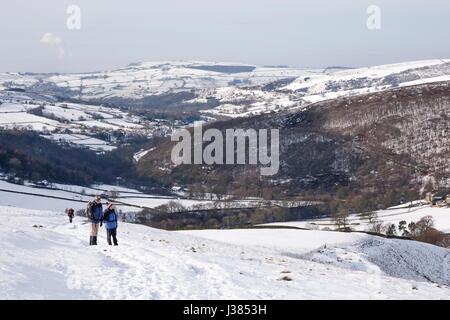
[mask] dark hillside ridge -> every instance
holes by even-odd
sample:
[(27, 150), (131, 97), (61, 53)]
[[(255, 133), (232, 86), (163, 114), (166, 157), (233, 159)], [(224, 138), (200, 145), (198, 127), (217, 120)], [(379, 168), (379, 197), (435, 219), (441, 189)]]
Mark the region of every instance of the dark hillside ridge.
[(33, 181), (46, 180), (50, 182), (54, 182), (81, 185), (89, 185), (95, 183), (104, 183), (113, 184), (117, 182), (117, 177), (122, 177), (121, 181), (126, 180), (129, 186), (135, 186), (146, 185), (150, 191), (153, 187), (155, 192), (163, 192), (163, 188), (158, 185), (151, 179), (138, 176), (135, 165), (126, 149), (119, 149), (103, 154), (98, 154), (88, 149), (74, 148), (68, 145), (57, 144), (32, 132), (12, 130), (8, 131), (0, 131), (0, 171)]
[(280, 113), (214, 123), (209, 126), (223, 131), (228, 128), (280, 129), (280, 172), (274, 177), (260, 177), (258, 165), (202, 165), (182, 165), (175, 167), (169, 159), (173, 143), (167, 140), (140, 161), (138, 170), (143, 175), (157, 179), (165, 183), (176, 183), (189, 186), (190, 191), (209, 191), (217, 193), (273, 197), (349, 194), (357, 195), (366, 194), (376, 197), (386, 197), (388, 202), (404, 194), (416, 193), (422, 186), (422, 176), (431, 175), (440, 181), (450, 178), (449, 168), (450, 144), (449, 140), (450, 82), (439, 82), (338, 99), (316, 103), (305, 111), (290, 113)]

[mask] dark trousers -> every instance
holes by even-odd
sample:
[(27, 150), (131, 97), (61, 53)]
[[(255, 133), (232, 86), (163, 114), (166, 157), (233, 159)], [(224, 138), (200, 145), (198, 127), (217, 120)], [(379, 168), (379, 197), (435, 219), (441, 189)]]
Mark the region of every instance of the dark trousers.
[(117, 228), (113, 228), (115, 229), (107, 229), (107, 240), (109, 245), (112, 245), (112, 240), (115, 246), (119, 245), (118, 244), (117, 239)]
[(73, 219), (72, 215), (71, 217), (70, 215), (69, 218), (70, 223), (72, 223)]

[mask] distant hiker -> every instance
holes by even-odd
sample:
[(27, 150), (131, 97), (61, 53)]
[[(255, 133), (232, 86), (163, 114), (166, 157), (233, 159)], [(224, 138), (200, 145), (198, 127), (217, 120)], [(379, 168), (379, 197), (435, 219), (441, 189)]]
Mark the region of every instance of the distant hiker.
[(91, 245), (97, 245), (97, 239), (99, 227), (100, 223), (101, 224), (103, 217), (103, 207), (101, 201), (101, 197), (98, 195), (94, 201), (89, 202), (86, 210), (86, 214), (89, 219), (91, 223), (90, 244)]
[(66, 210), (67, 214), (69, 218), (70, 223), (72, 223), (74, 215), (74, 210), (73, 208), (69, 208), (67, 209)]
[(107, 231), (107, 240), (109, 245), (112, 245), (111, 237), (115, 246), (119, 245), (118, 244), (117, 239), (117, 229), (118, 225), (117, 220), (117, 215), (112, 203), (108, 203), (110, 204), (107, 204), (107, 208), (104, 212), (103, 217), (103, 221), (105, 222), (105, 226)]

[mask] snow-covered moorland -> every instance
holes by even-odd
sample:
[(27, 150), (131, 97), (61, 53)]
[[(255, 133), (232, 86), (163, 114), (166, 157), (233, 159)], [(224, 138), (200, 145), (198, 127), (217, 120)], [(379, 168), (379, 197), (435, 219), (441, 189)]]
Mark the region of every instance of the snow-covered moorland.
[[(14, 96), (29, 96), (35, 92), (45, 92), (55, 96), (94, 102), (118, 101), (130, 103), (139, 101), (146, 97), (154, 97), (188, 92), (194, 95), (187, 95), (183, 102), (187, 104), (205, 103), (204, 115), (214, 118), (219, 117), (235, 118), (309, 107), (316, 102), (346, 96), (351, 96), (382, 91), (394, 88), (450, 80), (450, 59), (437, 59), (435, 60), (415, 61), (354, 69), (338, 67), (321, 69), (308, 69), (296, 67), (274, 67), (250, 65), (237, 63), (194, 61), (170, 61), (134, 63), (120, 69), (78, 74), (34, 74), (0, 73), (0, 99), (3, 92), (11, 95), (10, 89), (25, 91), (14, 92)], [(83, 112), (84, 106), (79, 111), (63, 110), (58, 106), (46, 108), (44, 114), (75, 121), (79, 118), (87, 119), (82, 125), (89, 127), (137, 129), (135, 121), (116, 119), (108, 122), (108, 115), (101, 121), (90, 120)], [(207, 104), (208, 100), (215, 100), (220, 104), (211, 109)], [(50, 124), (46, 124), (49, 131), (56, 128)], [(40, 122), (30, 118), (31, 123)], [(17, 122), (13, 118), (8, 122)]]
[(13, 207), (0, 207), (0, 240), (2, 247), (0, 254), (0, 299), (34, 299), (43, 298), (66, 299), (259, 299), (359, 299), (449, 299), (450, 293), (449, 250), (417, 242), (379, 238), (367, 235), (317, 231), (287, 230), (229, 230), (169, 232), (136, 225), (121, 223), (118, 231), (119, 247), (106, 247), (105, 231), (101, 229), (98, 247), (89, 247), (87, 242), (89, 226), (82, 218), (77, 217), (74, 224), (69, 224), (65, 215), (52, 212), (21, 209)]

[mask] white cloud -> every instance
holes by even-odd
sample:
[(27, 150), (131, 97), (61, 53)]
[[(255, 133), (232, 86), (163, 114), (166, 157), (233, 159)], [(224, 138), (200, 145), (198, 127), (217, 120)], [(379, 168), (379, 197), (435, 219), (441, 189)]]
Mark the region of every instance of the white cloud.
[(63, 59), (65, 55), (65, 51), (62, 38), (49, 32), (48, 32), (44, 34), (40, 40), (40, 43), (51, 46), (57, 48), (58, 57), (59, 59)]
[(40, 41), (41, 43), (46, 44), (53, 45), (57, 45), (62, 43), (62, 39), (60, 37), (53, 34), (46, 32), (42, 37)]

